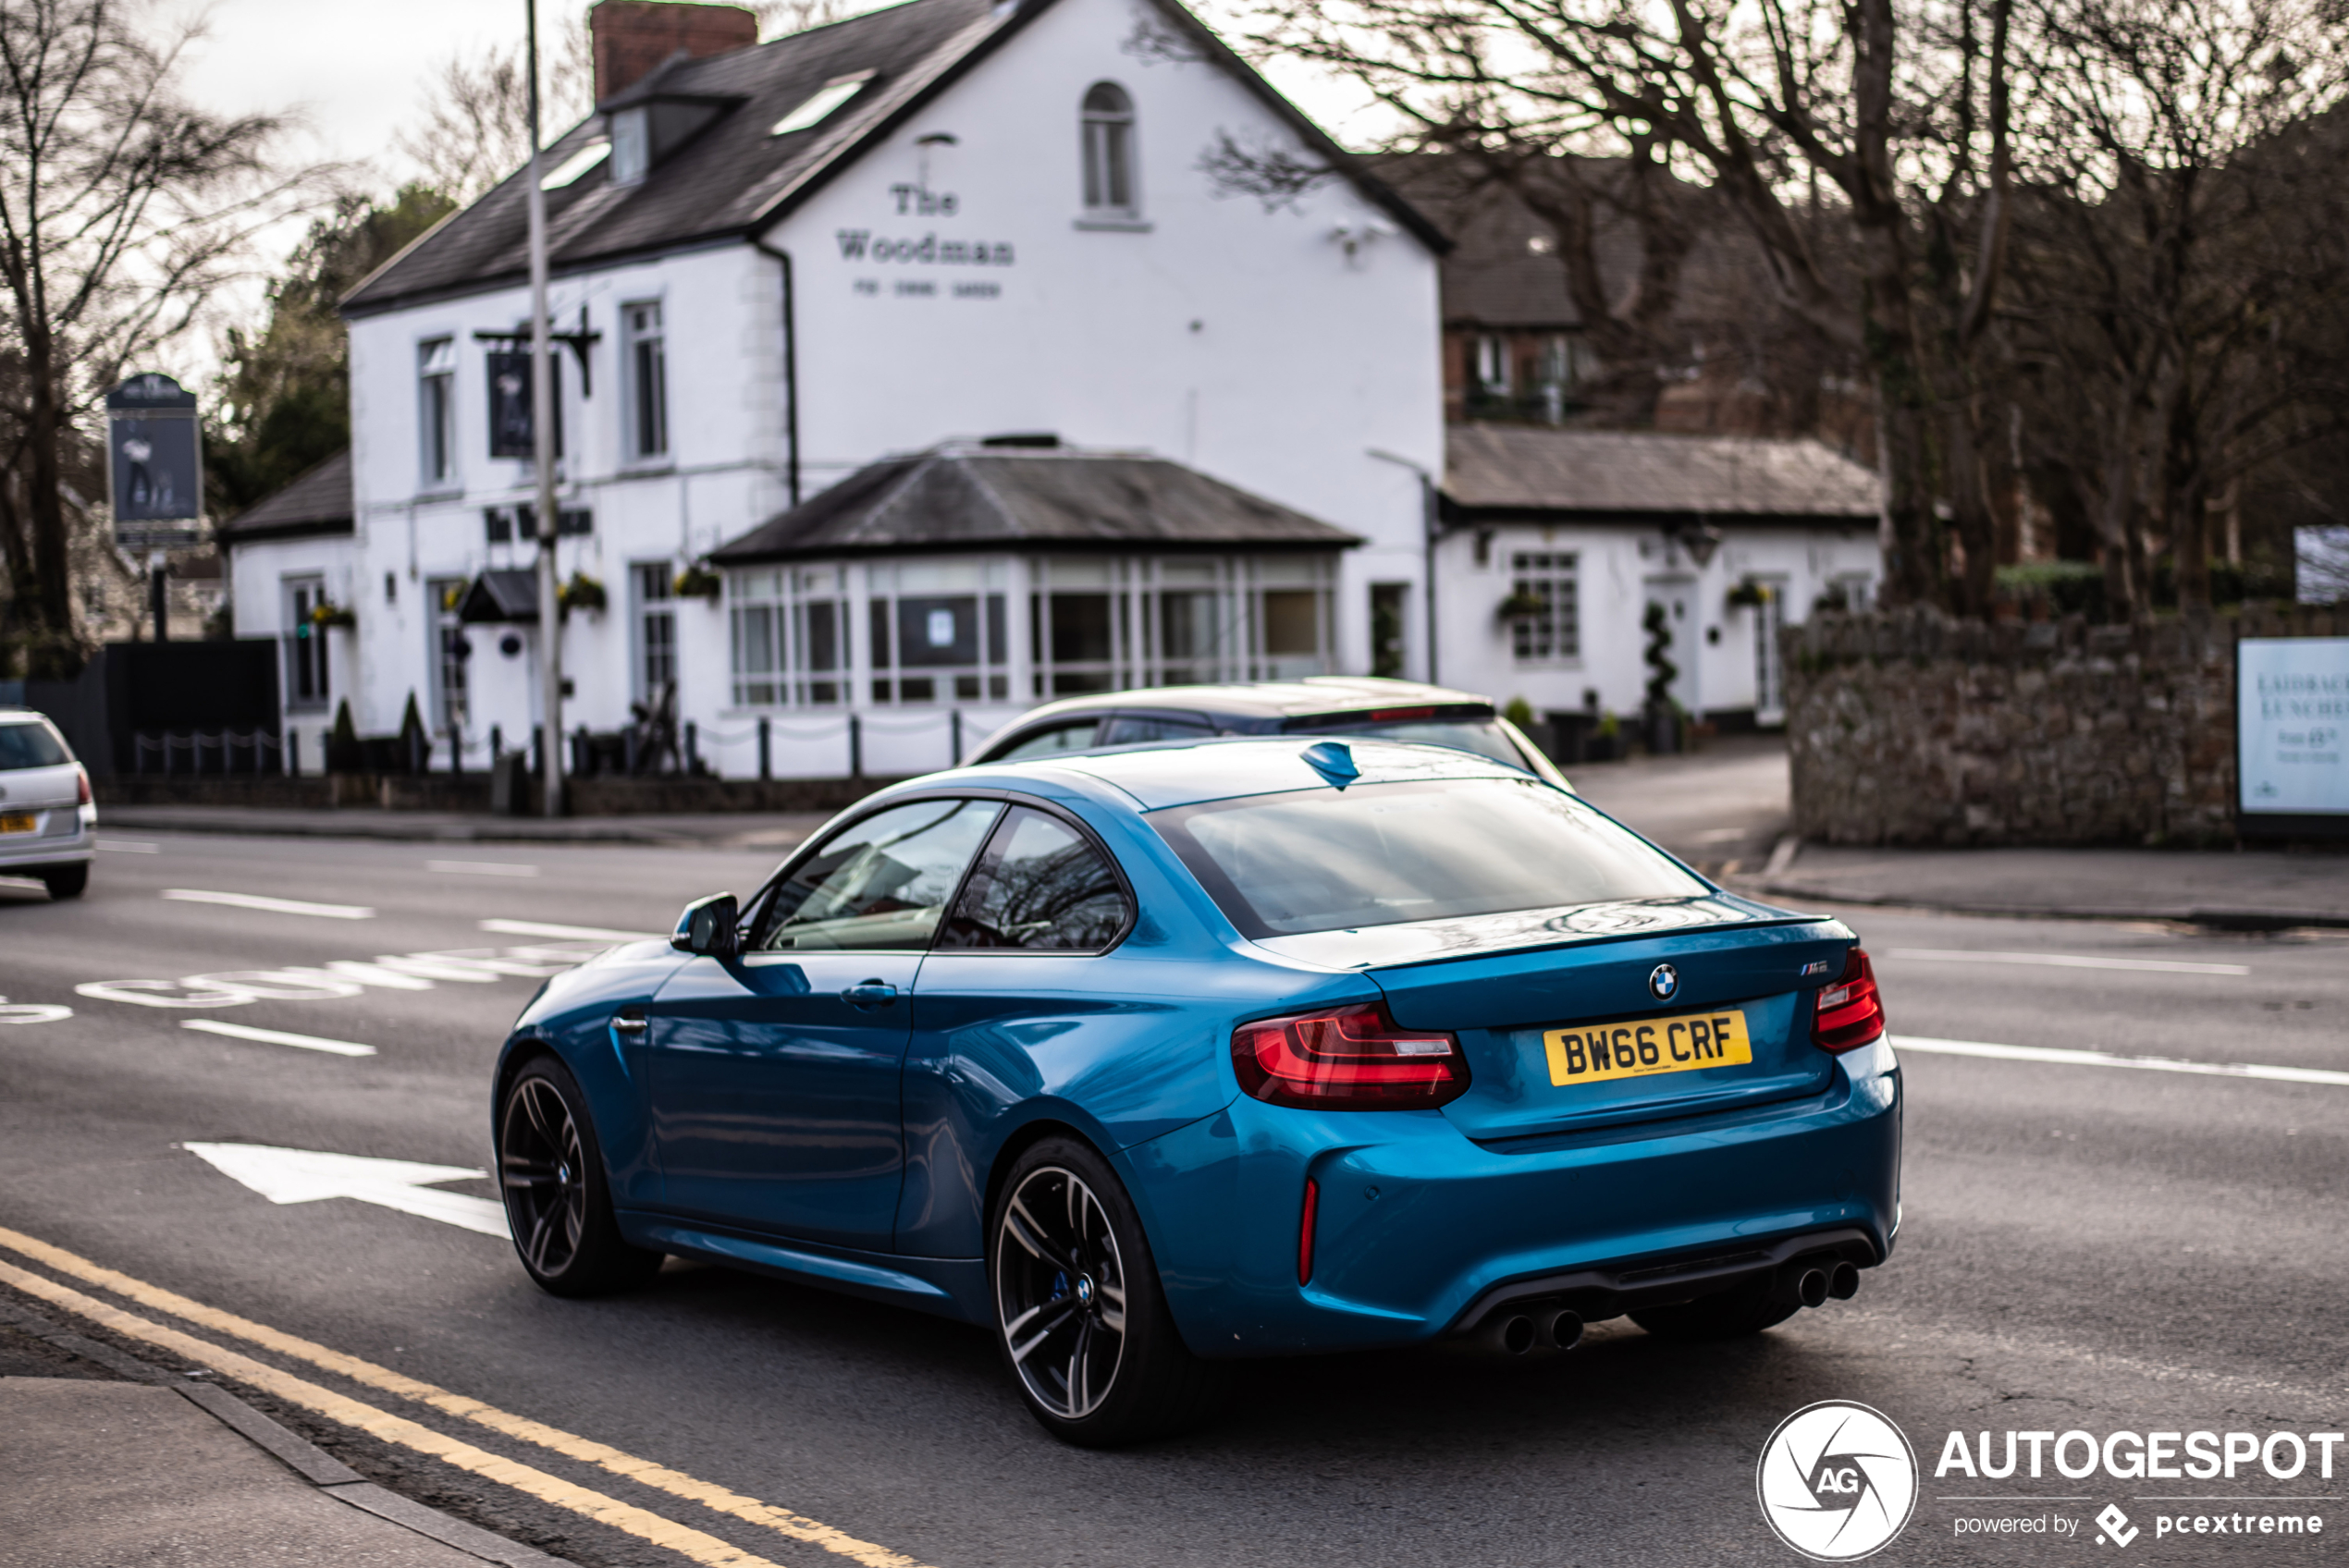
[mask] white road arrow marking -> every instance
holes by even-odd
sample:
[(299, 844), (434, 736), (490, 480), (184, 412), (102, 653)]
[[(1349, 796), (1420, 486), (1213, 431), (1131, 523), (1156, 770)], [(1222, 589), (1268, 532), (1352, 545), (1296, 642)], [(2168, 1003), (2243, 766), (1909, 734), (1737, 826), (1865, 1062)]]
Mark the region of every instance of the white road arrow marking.
[(431, 1190), (429, 1183), (484, 1177), (481, 1170), (244, 1144), (188, 1143), (181, 1146), (274, 1203), (287, 1205), (334, 1198), (351, 1198), (502, 1238), (510, 1235), (505, 1211), (499, 1203), (465, 1194)]
[(7, 1004), (6, 997), (0, 997), (0, 1025), (14, 1025), (60, 1021), (73, 1016), (72, 1008), (55, 1004)]
[(178, 888), (164, 889), (159, 896), (167, 900), (196, 902), (321, 918), (357, 920), (375, 918), (376, 911), (371, 907), (303, 901), (232, 892)]

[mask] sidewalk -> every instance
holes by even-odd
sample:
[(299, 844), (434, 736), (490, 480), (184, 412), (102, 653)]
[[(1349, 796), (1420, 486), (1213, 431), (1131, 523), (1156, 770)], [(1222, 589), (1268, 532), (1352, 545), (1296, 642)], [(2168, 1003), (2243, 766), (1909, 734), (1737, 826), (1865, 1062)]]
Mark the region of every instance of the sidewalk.
[(1805, 845), (1753, 876), (1728, 878), (1739, 888), (1776, 900), (1898, 905), (1979, 914), (2176, 921), (2243, 929), (2349, 925), (2349, 854), (2134, 849), (2041, 849), (1915, 850)]
[(564, 1562), (461, 1521), (374, 1484), (217, 1385), (176, 1375), (5, 1302), (0, 1305), (0, 1561), (13, 1568), (141, 1568), (164, 1562), (191, 1568), (244, 1568), (251, 1563), (333, 1564), (338, 1568), (570, 1568)]
[(324, 809), (178, 805), (116, 805), (100, 807), (100, 831), (159, 831), (265, 836), (355, 838), (428, 842), (560, 842), (722, 848), (784, 848), (797, 843), (830, 816), (828, 813), (688, 814), (557, 818), (509, 817), (457, 813), (391, 811), (370, 807)]

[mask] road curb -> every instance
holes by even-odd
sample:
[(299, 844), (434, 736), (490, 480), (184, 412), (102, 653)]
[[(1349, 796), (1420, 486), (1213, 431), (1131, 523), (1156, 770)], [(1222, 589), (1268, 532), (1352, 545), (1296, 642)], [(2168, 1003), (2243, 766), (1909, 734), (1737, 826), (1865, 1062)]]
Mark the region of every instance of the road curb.
[(112, 1346), (71, 1331), (42, 1316), (0, 1301), (0, 1322), (121, 1374), (129, 1380), (170, 1388), (317, 1488), (326, 1495), (478, 1559), (510, 1568), (576, 1568), (575, 1564), (497, 1535), (372, 1483), (342, 1462), (216, 1384), (190, 1381)]

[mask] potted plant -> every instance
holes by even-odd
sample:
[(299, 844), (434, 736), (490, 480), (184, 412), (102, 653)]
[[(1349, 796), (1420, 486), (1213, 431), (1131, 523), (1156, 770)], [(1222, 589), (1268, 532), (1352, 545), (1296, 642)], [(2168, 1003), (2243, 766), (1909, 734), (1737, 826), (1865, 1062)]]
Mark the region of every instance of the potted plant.
[(349, 607), (323, 600), (312, 608), (309, 618), (315, 628), (355, 629), (355, 613)]
[(722, 578), (704, 564), (696, 563), (689, 566), (676, 577), (673, 586), (674, 594), (681, 598), (703, 598), (714, 604), (719, 597), (722, 590)]
[(599, 613), (606, 609), (608, 603), (607, 592), (601, 581), (576, 570), (572, 578), (558, 590), (558, 606), (566, 614), (575, 609), (584, 611)]
[(1725, 598), (1729, 608), (1760, 607), (1768, 602), (1772, 594), (1771, 588), (1748, 575), (1730, 589)]
[(1669, 691), (1679, 671), (1667, 654), (1674, 640), (1667, 609), (1661, 602), (1650, 601), (1642, 623), (1650, 639), (1642, 655), (1650, 672), (1646, 684), (1645, 722), (1650, 753), (1660, 755), (1676, 754), (1680, 749), (1679, 710)]
[(1534, 618), (1547, 613), (1550, 604), (1543, 595), (1520, 590), (1512, 593), (1501, 601), (1496, 609), (1498, 619), (1508, 620)]

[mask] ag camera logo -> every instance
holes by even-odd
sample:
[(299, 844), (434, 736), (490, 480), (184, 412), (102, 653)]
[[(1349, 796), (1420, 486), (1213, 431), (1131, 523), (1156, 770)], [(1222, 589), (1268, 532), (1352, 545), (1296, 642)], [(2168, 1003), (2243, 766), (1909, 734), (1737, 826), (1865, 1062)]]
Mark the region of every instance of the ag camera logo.
[(1918, 1465), (1907, 1439), (1889, 1419), (1869, 1406), (1828, 1400), (1807, 1406), (1783, 1420), (1765, 1443), (1756, 1472), (1757, 1497), (1765, 1519), (1785, 1545), (1813, 1561), (1839, 1562), (1866, 1558), (1892, 1541), (1908, 1524), (1917, 1498)]

